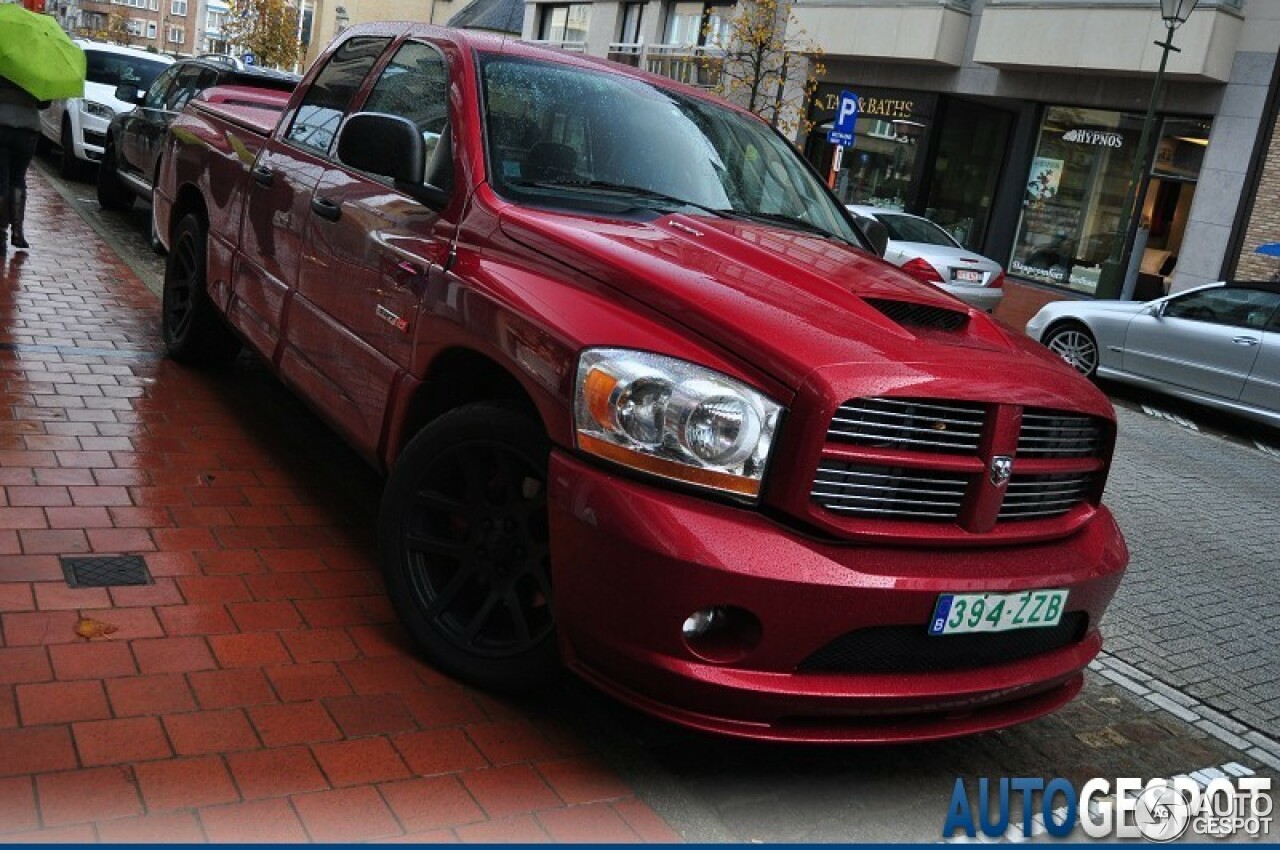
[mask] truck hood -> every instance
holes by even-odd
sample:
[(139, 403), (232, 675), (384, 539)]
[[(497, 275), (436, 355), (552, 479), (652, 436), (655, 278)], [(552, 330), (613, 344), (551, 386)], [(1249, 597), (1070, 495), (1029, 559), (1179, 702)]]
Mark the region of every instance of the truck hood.
[[(834, 239), (738, 219), (666, 213), (650, 220), (623, 220), (511, 206), (501, 211), (501, 229), (511, 239), (587, 274), (641, 302), (796, 388), (813, 369), (840, 364), (893, 364), (990, 360), (1008, 368), (1010, 353), (1019, 352), (1043, 365), (1041, 359), (994, 321), (934, 287), (914, 281), (887, 262)], [(943, 327), (957, 322), (958, 330)]]

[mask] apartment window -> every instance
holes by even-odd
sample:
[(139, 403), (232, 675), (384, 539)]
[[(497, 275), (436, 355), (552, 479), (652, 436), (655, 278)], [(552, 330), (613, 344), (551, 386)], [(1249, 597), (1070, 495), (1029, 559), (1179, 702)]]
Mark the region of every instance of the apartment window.
[(541, 20), (538, 37), (542, 40), (557, 42), (586, 42), (590, 13), (590, 4), (566, 4), (564, 5), (542, 5), (541, 10)]
[(644, 2), (629, 2), (624, 4), (619, 39), (620, 43), (631, 44), (639, 43), (641, 39), (641, 27)]
[(185, 37), (185, 29), (178, 27), (167, 27), (167, 41), (172, 44), (183, 44)]
[(146, 37), (149, 39), (156, 39), (158, 28), (157, 22), (152, 21), (147, 23)]
[(179, 16), (186, 16), (188, 4), (186, 0), (172, 0), (170, 10), (172, 15)]
[(129, 19), (127, 23), (127, 30), (131, 35), (140, 36), (144, 34), (146, 23), (144, 19)]

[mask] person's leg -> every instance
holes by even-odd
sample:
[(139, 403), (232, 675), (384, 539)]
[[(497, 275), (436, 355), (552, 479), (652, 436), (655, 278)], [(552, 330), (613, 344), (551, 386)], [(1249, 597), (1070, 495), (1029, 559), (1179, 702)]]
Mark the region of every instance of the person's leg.
[(10, 160), (9, 212), (12, 231), (11, 241), (14, 246), (21, 249), (26, 249), (30, 247), (25, 237), (24, 228), (27, 193), (26, 180), (26, 173), (36, 150), (38, 138), (36, 131), (18, 131), (18, 139), (11, 149)]
[(0, 255), (6, 254), (8, 245), (9, 205), (11, 174), (11, 166), (15, 158), (12, 154), (12, 144), (15, 132), (12, 128), (0, 127)]

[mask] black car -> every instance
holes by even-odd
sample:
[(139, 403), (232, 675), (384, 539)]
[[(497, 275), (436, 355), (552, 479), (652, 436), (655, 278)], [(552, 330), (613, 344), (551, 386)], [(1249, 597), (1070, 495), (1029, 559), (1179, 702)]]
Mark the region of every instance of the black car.
[(117, 115), (109, 124), (98, 179), (98, 200), (104, 209), (128, 209), (137, 197), (150, 200), (165, 132), (172, 120), (194, 96), (214, 86), (242, 86), (288, 93), (293, 91), (300, 79), (299, 75), (266, 69), (234, 65), (206, 58), (195, 58), (172, 63), (145, 91), (125, 83), (116, 90), (117, 99), (137, 105), (133, 110)]

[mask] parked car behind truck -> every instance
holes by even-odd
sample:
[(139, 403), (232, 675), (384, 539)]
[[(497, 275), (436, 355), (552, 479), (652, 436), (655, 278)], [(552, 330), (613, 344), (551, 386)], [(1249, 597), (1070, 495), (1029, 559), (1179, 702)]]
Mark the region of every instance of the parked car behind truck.
[(443, 670), (485, 688), (527, 687), (564, 665), (620, 699), (678, 723), (727, 734), (775, 740), (870, 741), (937, 738), (1000, 727), (1039, 716), (1071, 699), (1100, 643), (1098, 624), (1128, 561), (1124, 541), (1101, 499), (1115, 434), (1113, 409), (1097, 390), (1040, 346), (883, 262), (795, 149), (755, 117), (691, 88), (629, 68), (490, 36), (414, 25), (373, 24), (348, 29), (313, 66), (282, 114), (194, 101), (172, 125), (156, 194), (157, 222), (168, 248), (162, 330), (171, 357), (194, 365), (223, 361), (247, 344), (388, 477), (378, 523), (380, 559), (395, 609), (426, 655)]

